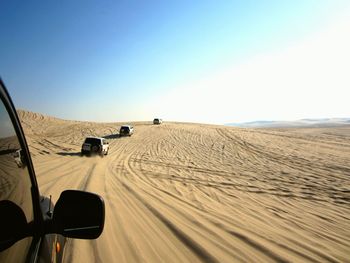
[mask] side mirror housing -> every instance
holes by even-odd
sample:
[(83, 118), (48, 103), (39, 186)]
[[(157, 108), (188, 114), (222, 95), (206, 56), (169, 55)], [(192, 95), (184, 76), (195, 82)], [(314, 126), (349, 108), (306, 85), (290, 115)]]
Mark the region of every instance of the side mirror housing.
[(103, 199), (98, 195), (87, 192), (75, 190), (66, 190), (61, 193), (60, 197), (55, 206), (51, 224), (53, 232), (60, 234), (66, 237), (85, 239), (95, 239), (99, 237), (103, 231), (105, 218), (105, 208)]

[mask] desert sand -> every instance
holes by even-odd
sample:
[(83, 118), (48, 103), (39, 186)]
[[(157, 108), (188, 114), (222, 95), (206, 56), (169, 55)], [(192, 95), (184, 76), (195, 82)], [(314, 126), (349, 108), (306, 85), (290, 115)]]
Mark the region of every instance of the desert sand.
[[(157, 126), (147, 122), (134, 122), (135, 134), (131, 137), (118, 137), (118, 129), (121, 123), (99, 123), (67, 121), (23, 111), (19, 111), (34, 163), (41, 194), (51, 195), (55, 202), (64, 189), (81, 189), (98, 193), (104, 198), (106, 207), (105, 230), (98, 240), (69, 240), (65, 255), (66, 262), (287, 262), (350, 262), (350, 126), (331, 128), (247, 129), (213, 125), (177, 123), (166, 123)], [(111, 146), (107, 157), (80, 157), (81, 144), (86, 136), (98, 136), (107, 138)]]

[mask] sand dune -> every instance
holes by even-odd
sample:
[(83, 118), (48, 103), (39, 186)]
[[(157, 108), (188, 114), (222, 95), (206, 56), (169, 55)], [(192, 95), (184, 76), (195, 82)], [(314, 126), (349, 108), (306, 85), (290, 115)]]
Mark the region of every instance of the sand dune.
[[(275, 261), (310, 262), (350, 262), (350, 126), (316, 129), (247, 129), (210, 125), (171, 123), (155, 126), (150, 123), (134, 123), (135, 133), (132, 137), (120, 138), (116, 135), (120, 123), (93, 123), (62, 120), (28, 112), (19, 111), (31, 151), (39, 184), (42, 194), (49, 195), (56, 201), (61, 191), (68, 189), (82, 189), (99, 193), (104, 198), (106, 205), (106, 221), (104, 233), (97, 241), (70, 240), (65, 257), (67, 262), (271, 262)], [(84, 138), (90, 135), (105, 136), (110, 142), (110, 151), (107, 157), (81, 157), (79, 153)]]
[(304, 119), (293, 121), (257, 121), (241, 123), (229, 123), (225, 125), (245, 128), (314, 128), (333, 127), (333, 128), (342, 126), (346, 125), (350, 125), (350, 118), (325, 118), (321, 119)]

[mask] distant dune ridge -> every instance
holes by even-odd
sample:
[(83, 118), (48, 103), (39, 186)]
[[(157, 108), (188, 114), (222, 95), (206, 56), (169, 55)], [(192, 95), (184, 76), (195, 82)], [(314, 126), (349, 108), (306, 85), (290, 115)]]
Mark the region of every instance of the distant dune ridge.
[[(40, 188), (42, 194), (51, 195), (55, 202), (63, 189), (79, 189), (96, 192), (104, 198), (106, 206), (105, 231), (97, 241), (69, 240), (65, 256), (66, 262), (274, 262), (349, 262), (350, 254), (350, 126), (313, 128), (271, 129), (247, 129), (215, 125), (172, 123), (152, 125), (151, 121), (134, 123), (135, 133), (132, 137), (118, 137), (119, 123), (102, 123), (67, 121), (26, 111), (18, 111), (28, 140)], [(80, 157), (80, 147), (85, 137), (91, 135), (109, 137), (110, 151), (106, 157)]]
[(324, 118), (322, 119), (303, 119), (295, 121), (258, 121), (238, 123), (229, 123), (225, 125), (229, 126), (233, 126), (245, 128), (281, 128), (304, 127), (320, 127), (318, 128), (327, 127), (334, 127), (339, 126), (350, 125), (350, 118)]

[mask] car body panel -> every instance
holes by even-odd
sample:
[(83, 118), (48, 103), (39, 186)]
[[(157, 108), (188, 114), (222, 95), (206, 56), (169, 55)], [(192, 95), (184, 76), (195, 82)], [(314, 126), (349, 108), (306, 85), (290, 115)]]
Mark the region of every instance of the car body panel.
[[(67, 238), (61, 235), (57, 234), (47, 234), (42, 238), (41, 242), (41, 246), (39, 252), (39, 262), (61, 262), (62, 260)], [(48, 197), (42, 196), (40, 204), (44, 220), (47, 219), (52, 218), (52, 213), (54, 209), (54, 205), (52, 201)]]

